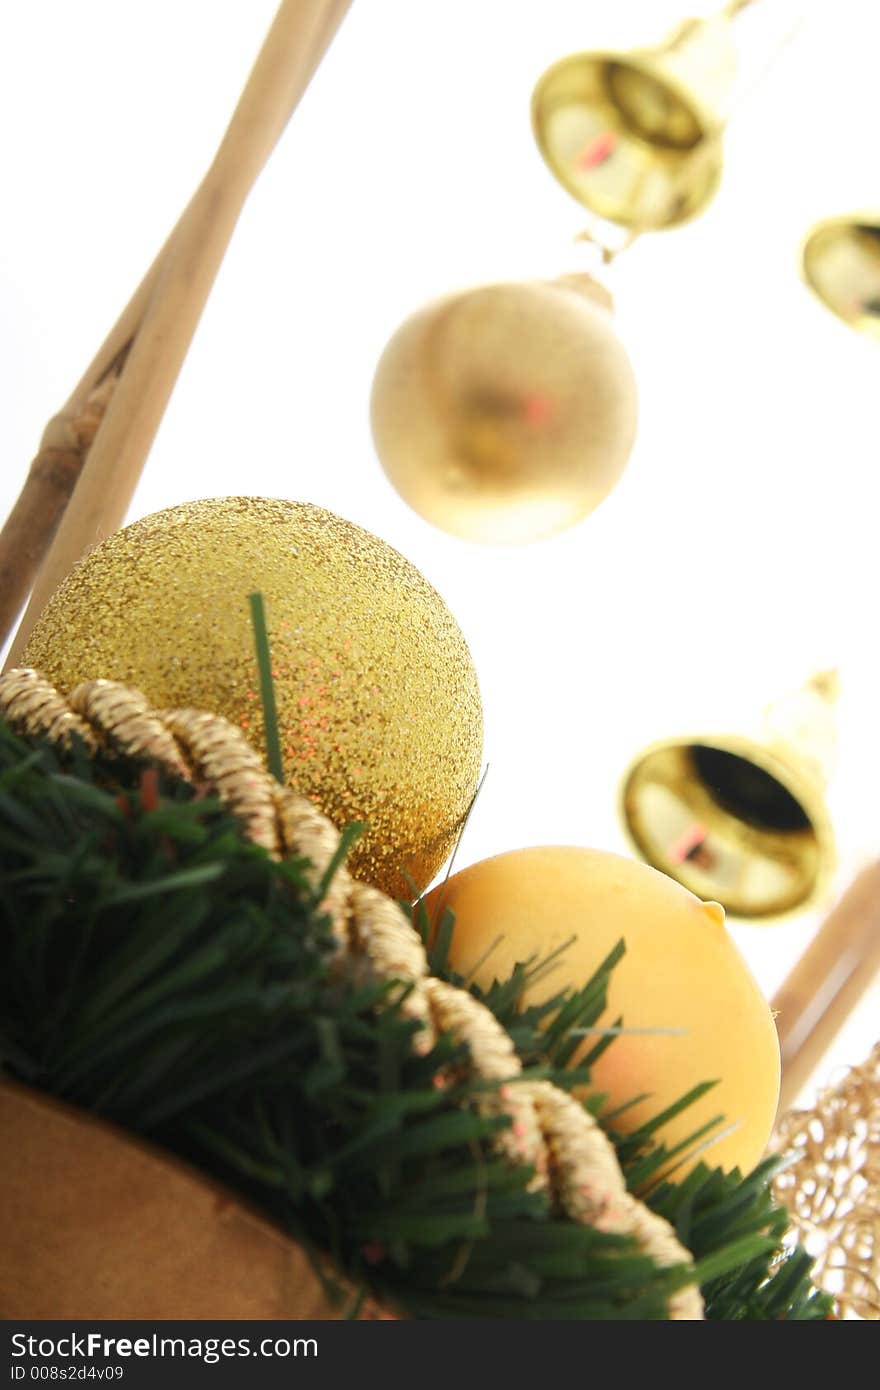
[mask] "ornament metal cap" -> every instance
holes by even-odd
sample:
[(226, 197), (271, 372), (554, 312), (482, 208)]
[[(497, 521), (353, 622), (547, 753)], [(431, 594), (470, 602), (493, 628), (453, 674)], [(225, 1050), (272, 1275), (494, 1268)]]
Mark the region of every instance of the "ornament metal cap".
[(836, 863), (834, 835), (824, 796), (836, 756), (836, 734), (833, 705), (839, 688), (836, 671), (816, 674), (803, 688), (769, 706), (757, 735), (730, 733), (674, 737), (654, 743), (638, 754), (621, 780), (620, 812), (624, 826), (640, 857), (701, 897), (715, 899), (732, 915), (749, 919), (775, 918), (804, 909), (821, 897)]
[(815, 224), (806, 235), (800, 247), (800, 270), (805, 283), (825, 306), (848, 326), (867, 336), (880, 339), (880, 211), (853, 213), (826, 218)]
[(532, 126), (540, 152), (557, 180), (582, 204), (604, 220), (639, 232), (675, 226), (700, 214), (717, 191), (722, 169), (721, 137), (737, 64), (731, 22), (736, 5), (711, 18), (683, 20), (659, 45), (624, 51), (587, 51), (569, 55), (547, 69), (535, 87), (532, 100)]

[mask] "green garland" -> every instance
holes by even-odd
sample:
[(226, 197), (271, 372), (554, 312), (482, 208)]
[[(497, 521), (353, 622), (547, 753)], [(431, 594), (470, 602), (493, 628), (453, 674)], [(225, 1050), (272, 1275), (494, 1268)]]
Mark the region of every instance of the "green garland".
[[(474, 1083), (438, 1087), (437, 1073), (456, 1061), (458, 1045), (443, 1037), (426, 1057), (413, 1048), (414, 1024), (401, 1013), (401, 985), (342, 988), (329, 969), (331, 936), (300, 862), (277, 863), (247, 841), (217, 804), (135, 765), (91, 763), (80, 748), (64, 760), (52, 748), (28, 745), (0, 723), (0, 927), (5, 965), (0, 984), (0, 1065), (7, 1074), (149, 1138), (232, 1186), (361, 1288), (413, 1318), (600, 1319), (665, 1318), (667, 1298), (687, 1272), (658, 1268), (627, 1240), (560, 1220), (528, 1185), (530, 1173), (496, 1157), (491, 1138), (500, 1123), (469, 1108)], [(681, 1184), (658, 1179), (670, 1156), (652, 1138), (661, 1117), (632, 1135), (612, 1134), (628, 1181), (673, 1223), (693, 1254), (710, 1318), (827, 1318), (831, 1300), (811, 1288), (807, 1255), (795, 1247), (781, 1258), (788, 1219), (767, 1191), (774, 1164), (765, 1164), (746, 1179), (698, 1165)], [(616, 952), (584, 987), (522, 1013), (516, 1007), (525, 967), (483, 997), (512, 1035), (528, 1075), (544, 1075), (567, 1088), (588, 1081), (589, 1065), (608, 1038), (574, 1071), (571, 1030), (597, 1026)], [(445, 959), (450, 922), (433, 946), (432, 968), (451, 978)]]

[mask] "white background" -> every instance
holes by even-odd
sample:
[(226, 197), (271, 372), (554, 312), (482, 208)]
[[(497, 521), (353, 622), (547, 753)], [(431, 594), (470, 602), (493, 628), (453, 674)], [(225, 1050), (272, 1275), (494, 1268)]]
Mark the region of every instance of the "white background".
[[(880, 848), (877, 642), (878, 346), (847, 330), (814, 302), (797, 279), (796, 245), (815, 218), (880, 202), (876, 110), (877, 9), (865, 0), (764, 0), (739, 20), (742, 65), (721, 193), (706, 215), (685, 228), (643, 239), (607, 277), (641, 389), (639, 439), (623, 482), (592, 518), (558, 538), (522, 549), (492, 550), (449, 538), (412, 514), (387, 484), (371, 445), (367, 403), (375, 360), (399, 321), (428, 298), (471, 283), (595, 268), (589, 250), (573, 241), (587, 219), (545, 170), (531, 136), (528, 100), (543, 67), (572, 49), (655, 41), (687, 11), (664, 0), (622, 0), (602, 7), (571, 0), (358, 0), (244, 211), (135, 498), (130, 519), (190, 498), (247, 493), (311, 500), (377, 533), (414, 561), (445, 597), (469, 640), (483, 690), (489, 775), (457, 862), (533, 843), (580, 843), (625, 851), (615, 809), (620, 772), (643, 742), (675, 732), (739, 726), (821, 666), (841, 666), (840, 765), (829, 795), (842, 846), (837, 892)], [(0, 10), (0, 129), (3, 133), (3, 206), (0, 231), (1, 512), (13, 501), (45, 422), (65, 400), (204, 172), (274, 11), (273, 0), (17, 1)], [(821, 919), (813, 912), (776, 926), (730, 925), (767, 994), (779, 984)], [(876, 990), (822, 1064), (823, 1081), (844, 1061), (860, 1062), (878, 1035)]]

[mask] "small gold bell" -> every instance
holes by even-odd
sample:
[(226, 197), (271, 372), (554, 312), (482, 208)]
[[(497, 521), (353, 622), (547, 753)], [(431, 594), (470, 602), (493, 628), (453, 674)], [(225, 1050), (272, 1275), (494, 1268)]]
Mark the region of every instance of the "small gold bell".
[(548, 69), (538, 81), (532, 99), (532, 127), (542, 156), (556, 178), (581, 204), (606, 221), (640, 232), (675, 226), (701, 213), (711, 200), (719, 184), (722, 167), (721, 139), (735, 71), (735, 51), (730, 20), (740, 5), (732, 4), (720, 15), (704, 19), (686, 19), (659, 45), (626, 51), (572, 53)]
[(868, 336), (880, 338), (880, 212), (833, 216), (816, 224), (805, 237), (800, 253), (801, 271), (806, 283), (824, 305), (847, 325)]
[(630, 361), (613, 327), (610, 295), (587, 275), (569, 275), (552, 282), (513, 282), (485, 286), (451, 296), (417, 311), (394, 333), (378, 364), (372, 386), (371, 415), (374, 441), (383, 469), (403, 499), (424, 518), (453, 535), (477, 542), (515, 544), (543, 539), (580, 521), (608, 495), (625, 467), (635, 435), (636, 387)]
[(645, 860), (701, 897), (719, 901), (731, 915), (754, 919), (775, 917), (804, 908), (820, 896), (835, 865), (834, 835), (823, 797), (836, 751), (833, 705), (838, 689), (836, 672), (817, 674), (802, 690), (770, 706), (757, 736), (732, 733), (678, 737), (657, 742), (640, 753), (622, 778), (621, 819), (636, 849)]

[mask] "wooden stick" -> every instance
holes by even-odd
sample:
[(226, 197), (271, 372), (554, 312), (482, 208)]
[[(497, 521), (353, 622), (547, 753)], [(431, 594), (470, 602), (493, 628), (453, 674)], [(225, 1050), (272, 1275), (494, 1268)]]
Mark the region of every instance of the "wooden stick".
[[(74, 411), (118, 361), (121, 365), (102, 421), (88, 451), (73, 492), (34, 585), (30, 601), (6, 662), (13, 667), (49, 596), (89, 548), (121, 525), (212, 285), (248, 193), (277, 142), (352, 0), (283, 0), (210, 169), (152, 267), (72, 397)], [(19, 501), (12, 540), (17, 545), (34, 503)], [(39, 470), (28, 479), (32, 499), (46, 493)]]
[(776, 1012), (782, 1059), (780, 1114), (784, 1114), (792, 1105), (838, 1033), (880, 972), (880, 861), (861, 872), (829, 915), (774, 997), (771, 1008)]
[(0, 647), (5, 642), (49, 547), (80, 476), (86, 458), (158, 278), (159, 270), (171, 243), (168, 239), (78, 385), (60, 411), (49, 421), (17, 501), (0, 534)]

